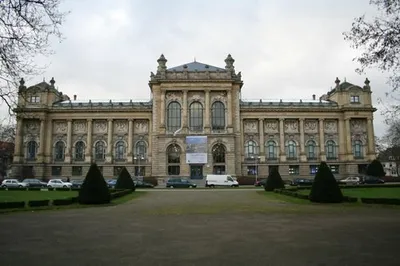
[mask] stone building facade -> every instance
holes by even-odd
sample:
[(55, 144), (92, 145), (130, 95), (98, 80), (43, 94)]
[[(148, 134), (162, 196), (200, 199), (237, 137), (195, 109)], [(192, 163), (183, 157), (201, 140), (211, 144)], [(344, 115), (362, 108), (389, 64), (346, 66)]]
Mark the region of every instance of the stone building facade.
[[(15, 110), (17, 114), (17, 129), (13, 173), (17, 176), (24, 170), (30, 169), (38, 178), (63, 177), (81, 178), (85, 175), (91, 162), (97, 162), (105, 177), (114, 177), (124, 165), (134, 176), (150, 176), (161, 178), (176, 175), (200, 178), (211, 173), (225, 173), (237, 176), (265, 177), (271, 169), (277, 167), (283, 177), (310, 177), (314, 175), (320, 162), (325, 161), (330, 165), (333, 172), (339, 177), (362, 172), (370, 160), (375, 158), (373, 119), (374, 108), (371, 102), (371, 90), (368, 78), (362, 87), (336, 79), (334, 88), (325, 95), (296, 101), (269, 100), (246, 101), (240, 98), (243, 84), (241, 73), (235, 71), (234, 60), (229, 54), (225, 61), (225, 69), (197, 62), (193, 62), (167, 69), (167, 60), (161, 55), (156, 73), (151, 72), (149, 84), (152, 99), (144, 102), (127, 99), (122, 101), (110, 100), (105, 101), (79, 100), (75, 95), (71, 98), (55, 88), (55, 79), (26, 88), (23, 78), (20, 83), (18, 106)], [(206, 161), (200, 164), (191, 164), (186, 161), (186, 136), (206, 136)]]

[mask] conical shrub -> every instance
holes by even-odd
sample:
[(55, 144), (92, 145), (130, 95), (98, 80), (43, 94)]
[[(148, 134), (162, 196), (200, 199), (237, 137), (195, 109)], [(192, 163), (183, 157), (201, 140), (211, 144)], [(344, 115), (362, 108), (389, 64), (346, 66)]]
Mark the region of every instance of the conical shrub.
[(370, 176), (379, 177), (384, 177), (386, 174), (382, 165), (380, 161), (376, 159), (375, 159), (368, 165), (366, 174)]
[(274, 191), (272, 190), (277, 189), (284, 188), (285, 187), (284, 183), (277, 169), (273, 169), (270, 173), (268, 177), (264, 187), (265, 191)]
[(325, 203), (338, 203), (343, 201), (343, 196), (339, 186), (329, 167), (325, 162), (321, 162), (316, 175), (309, 195), (310, 201), (314, 202)]
[(131, 176), (127, 170), (126, 167), (123, 167), (123, 168), (119, 174), (115, 187), (117, 189), (129, 189), (134, 191), (135, 189), (135, 185), (131, 177)]
[(79, 192), (78, 200), (80, 204), (105, 204), (110, 203), (111, 198), (110, 197), (110, 192), (106, 182), (99, 169), (95, 163), (91, 164), (91, 165), (84, 181)]

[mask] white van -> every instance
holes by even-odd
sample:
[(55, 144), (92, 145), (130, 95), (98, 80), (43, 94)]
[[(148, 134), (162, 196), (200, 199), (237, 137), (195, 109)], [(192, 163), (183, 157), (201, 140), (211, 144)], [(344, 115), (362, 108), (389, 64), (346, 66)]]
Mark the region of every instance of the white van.
[(223, 186), (238, 187), (239, 185), (238, 181), (230, 175), (217, 175), (211, 174), (213, 175), (207, 175), (206, 178), (206, 182), (205, 186), (208, 187)]

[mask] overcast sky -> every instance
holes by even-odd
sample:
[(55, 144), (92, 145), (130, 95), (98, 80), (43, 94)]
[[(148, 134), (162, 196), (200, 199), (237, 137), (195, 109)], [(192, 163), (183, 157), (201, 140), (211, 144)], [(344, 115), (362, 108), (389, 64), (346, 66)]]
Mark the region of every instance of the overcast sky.
[[(66, 0), (61, 9), (71, 11), (62, 29), (65, 39), (62, 43), (56, 42), (52, 44), (55, 54), (41, 61), (50, 64), (43, 76), (29, 80), (27, 86), (40, 82), (45, 77), (47, 81), (54, 77), (59, 90), (71, 97), (76, 93), (79, 99), (149, 99), (150, 95), (148, 84), (150, 71), (156, 72), (158, 58), (162, 52), (168, 61), (166, 66), (171, 67), (195, 61), (221, 67), (225, 66), (224, 60), (229, 52), (235, 60), (236, 72), (241, 71), (244, 82), (242, 97), (248, 99), (262, 98), (267, 99), (309, 99), (313, 93), (319, 96), (328, 92), (334, 84), (335, 77), (362, 86), (366, 76), (370, 79), (374, 105), (379, 108), (377, 98), (382, 97), (389, 89), (385, 83), (386, 75), (372, 70), (365, 75), (358, 75), (354, 70), (358, 65), (351, 60), (360, 52), (353, 50), (343, 38), (342, 32), (349, 30), (355, 17), (365, 14), (369, 16), (375, 14), (375, 8), (369, 5), (369, 0), (267, 0), (184, 1), (116, 0)], [(375, 114), (375, 131), (378, 136), (383, 135), (385, 128), (379, 109)]]

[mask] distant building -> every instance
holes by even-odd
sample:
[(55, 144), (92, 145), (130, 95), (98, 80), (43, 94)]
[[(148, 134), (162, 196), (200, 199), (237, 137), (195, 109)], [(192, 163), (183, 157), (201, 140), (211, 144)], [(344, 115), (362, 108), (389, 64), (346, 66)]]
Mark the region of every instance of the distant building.
[(386, 174), (385, 173), (386, 176), (399, 177), (400, 175), (400, 147), (391, 147), (379, 154), (378, 158), (380, 161), (383, 167)]
[(14, 145), (14, 143), (8, 142), (0, 141), (0, 179), (2, 179), (9, 175), (8, 174), (8, 173), (11, 169), (11, 165), (13, 161)]
[[(96, 162), (106, 178), (114, 177), (124, 165), (132, 175), (162, 178), (178, 175), (199, 178), (212, 173), (225, 173), (237, 176), (267, 176), (271, 169), (277, 168), (284, 178), (314, 176), (321, 161), (326, 161), (337, 177), (357, 174), (364, 171), (369, 162), (375, 158), (373, 114), (376, 109), (372, 106), (370, 82), (367, 78), (363, 87), (336, 78), (334, 88), (320, 97), (313, 95), (305, 99), (289, 100), (278, 99), (266, 100), (260, 98), (277, 98), (280, 87), (269, 87), (267, 79), (264, 84), (264, 95), (255, 95), (259, 99), (252, 101), (244, 100), (241, 96), (243, 83), (241, 72), (235, 72), (234, 61), (230, 54), (225, 60), (225, 67), (216, 67), (196, 61), (167, 69), (167, 59), (161, 54), (156, 73), (151, 73), (149, 83), (151, 99), (147, 101), (132, 100), (135, 88), (124, 100), (95, 100), (96, 95), (91, 99), (78, 99), (76, 95), (71, 98), (55, 88), (55, 79), (27, 87), (22, 79), (20, 84), (17, 114), (17, 132), (14, 162), (15, 168), (22, 168), (40, 178), (57, 177), (84, 177), (91, 162)], [(205, 136), (204, 143), (192, 142), (191, 153), (186, 154), (187, 139), (195, 136)]]

